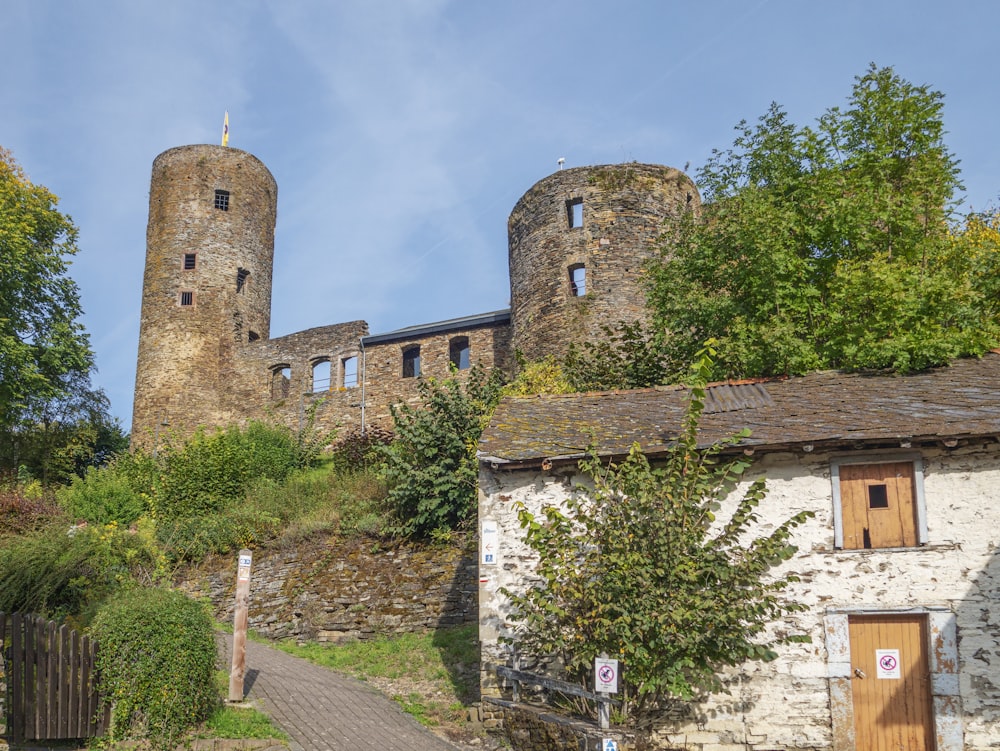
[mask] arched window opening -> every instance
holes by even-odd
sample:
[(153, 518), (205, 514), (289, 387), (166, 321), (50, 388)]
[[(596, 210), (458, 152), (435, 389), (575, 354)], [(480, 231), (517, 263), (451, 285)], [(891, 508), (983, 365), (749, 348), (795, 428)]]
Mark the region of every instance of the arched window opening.
[(420, 376), (420, 348), (418, 344), (403, 351), (403, 359), (402, 376), (405, 378), (411, 378)]
[(470, 369), (470, 346), (468, 337), (463, 336), (451, 339), (449, 343), (449, 356), (451, 364), (458, 370)]
[(582, 264), (574, 264), (568, 268), (570, 285), (571, 295), (575, 297), (583, 297), (586, 293), (586, 267)]
[(272, 368), (271, 385), (271, 398), (277, 400), (287, 398), (290, 392), (291, 378), (291, 368), (287, 365), (280, 365)]
[(248, 334), (248, 342), (253, 342), (257, 341), (261, 338), (258, 333), (252, 330), (250, 330)]
[(331, 369), (329, 359), (325, 359), (314, 361), (312, 368), (312, 393), (318, 393), (329, 391), (331, 384), (330, 373)]
[(343, 375), (342, 382), (344, 388), (354, 388), (358, 386), (358, 360), (357, 356), (351, 356), (342, 359), (342, 371)]

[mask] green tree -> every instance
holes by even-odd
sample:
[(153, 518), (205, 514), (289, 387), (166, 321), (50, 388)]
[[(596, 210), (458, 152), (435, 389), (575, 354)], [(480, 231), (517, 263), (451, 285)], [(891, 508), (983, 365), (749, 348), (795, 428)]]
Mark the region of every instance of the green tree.
[(58, 199), (44, 187), (32, 184), (8, 151), (0, 149), (0, 428), (8, 430), (30, 418), (25, 412), (31, 401), (37, 404), (62, 397), (67, 391), (67, 377), (71, 374), (89, 374), (93, 368), (93, 357), (87, 336), (78, 320), (81, 312), (77, 285), (68, 277), (68, 258), (77, 252), (77, 231), (70, 218), (57, 210)]
[(102, 390), (92, 388), (88, 372), (74, 371), (62, 375), (60, 393), (40, 399), (30, 396), (26, 399), (19, 419), (15, 424), (0, 427), (0, 469), (29, 475), (37, 479), (45, 486), (68, 483), (75, 477), (83, 476), (88, 468), (104, 465), (116, 454), (128, 449), (128, 438), (117, 420), (109, 414), (110, 404)]
[(670, 228), (664, 260), (652, 268), (650, 302), (668, 373), (678, 375), (706, 338), (718, 338), (720, 355), (713, 376), (734, 377), (797, 373), (826, 368), (892, 368), (903, 372), (925, 368), (961, 356), (981, 354), (1000, 340), (997, 310), (965, 255), (964, 232), (953, 227), (954, 197), (960, 186), (957, 163), (945, 146), (941, 93), (903, 81), (891, 69), (872, 66), (855, 83), (847, 108), (831, 108), (812, 127), (796, 128), (776, 104), (753, 126), (741, 122), (732, 149), (715, 152), (697, 176), (706, 201), (700, 217), (686, 216)]
[(687, 698), (721, 688), (720, 669), (751, 659), (773, 659), (776, 645), (807, 638), (765, 629), (782, 615), (805, 608), (784, 596), (785, 587), (798, 579), (794, 574), (773, 572), (775, 566), (790, 559), (797, 548), (789, 542), (793, 529), (810, 515), (801, 512), (769, 532), (755, 537), (757, 508), (767, 493), (763, 478), (747, 484), (731, 513), (717, 518), (722, 501), (731, 495), (750, 463), (741, 456), (729, 459), (723, 453), (749, 434), (747, 430), (707, 448), (699, 447), (698, 426), (705, 402), (705, 380), (713, 368), (708, 349), (694, 369), (689, 408), (678, 438), (661, 465), (652, 466), (636, 445), (622, 463), (604, 463), (594, 450), (580, 466), (592, 483), (578, 489), (561, 507), (547, 506), (537, 514), (522, 506), (518, 513), (527, 544), (538, 557), (537, 583), (522, 593), (507, 592), (522, 627), (511, 641), (537, 659), (555, 659), (571, 677), (585, 684), (595, 657), (603, 653), (622, 660), (624, 713), (633, 717), (660, 707), (671, 698)]
[(385, 459), (384, 473), (389, 487), (389, 501), (398, 518), (400, 531), (409, 536), (425, 537), (459, 527), (475, 513), (477, 499), (478, 467), (476, 449), (480, 435), (488, 422), (499, 397), (501, 378), (498, 370), (489, 375), (475, 365), (466, 378), (422, 379), (418, 384), (420, 405), (415, 407), (405, 404), (392, 408), (395, 438), (391, 444), (380, 449)]

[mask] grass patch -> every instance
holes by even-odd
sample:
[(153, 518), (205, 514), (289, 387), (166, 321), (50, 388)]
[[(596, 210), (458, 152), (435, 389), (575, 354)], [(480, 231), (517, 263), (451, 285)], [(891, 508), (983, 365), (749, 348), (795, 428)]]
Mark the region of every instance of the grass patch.
[(319, 643), (297, 644), (283, 641), (276, 646), (287, 652), (376, 685), (425, 726), (431, 727), (443, 724), (460, 725), (465, 721), (466, 706), (479, 699), (479, 651), (477, 626), (470, 624), (421, 634), (399, 634), (366, 641), (354, 641), (337, 644)]
[(251, 707), (222, 706), (215, 711), (204, 724), (197, 736), (202, 737), (233, 739), (278, 739), (287, 742), (288, 736), (272, 722), (268, 716)]

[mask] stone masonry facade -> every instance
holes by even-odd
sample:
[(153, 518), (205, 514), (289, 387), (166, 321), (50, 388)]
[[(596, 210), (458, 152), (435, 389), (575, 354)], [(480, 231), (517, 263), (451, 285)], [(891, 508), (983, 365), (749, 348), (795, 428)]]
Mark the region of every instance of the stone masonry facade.
[(666, 222), (701, 206), (697, 191), (689, 178), (673, 168), (635, 163), (561, 170), (540, 181), (518, 202), (509, 220), (510, 309), (472, 315), (372, 335), (365, 320), (326, 325), (270, 339), (271, 287), (278, 188), (268, 169), (253, 155), (228, 147), (200, 145), (172, 148), (157, 157), (153, 166), (132, 435), (134, 445), (152, 447), (166, 434), (183, 437), (196, 430), (268, 418), (298, 429), (311, 418), (318, 429), (362, 430), (369, 426), (391, 427), (391, 405), (416, 401), (418, 377), (464, 376), (474, 365), (513, 373), (519, 353), (529, 360), (562, 355), (570, 344), (602, 337), (601, 326), (643, 318), (645, 295), (641, 280), (643, 265), (659, 252)]

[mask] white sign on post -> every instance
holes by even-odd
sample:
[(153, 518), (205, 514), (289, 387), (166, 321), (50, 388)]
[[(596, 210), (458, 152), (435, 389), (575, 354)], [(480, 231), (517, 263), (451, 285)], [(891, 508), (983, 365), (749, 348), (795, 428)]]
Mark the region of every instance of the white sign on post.
[(618, 694), (618, 660), (605, 658), (595, 658), (595, 692)]
[(901, 672), (899, 654), (899, 649), (876, 649), (877, 679), (901, 679)]
[(482, 523), (481, 548), (481, 563), (484, 565), (495, 565), (497, 562), (498, 544), (498, 526), (495, 520), (485, 519)]

